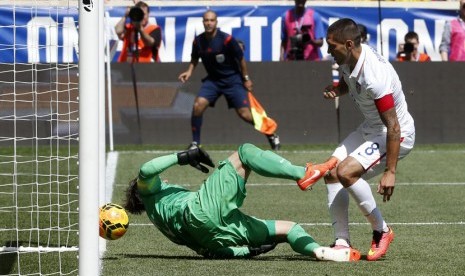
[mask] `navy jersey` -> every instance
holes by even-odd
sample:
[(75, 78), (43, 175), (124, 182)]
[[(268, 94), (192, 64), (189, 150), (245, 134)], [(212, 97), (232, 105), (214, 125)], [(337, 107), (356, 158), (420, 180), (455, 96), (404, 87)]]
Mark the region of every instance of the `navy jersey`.
[(205, 33), (200, 34), (194, 39), (191, 56), (193, 60), (198, 60), (200, 57), (209, 77), (215, 79), (219, 79), (231, 76), (240, 73), (239, 61), (243, 58), (243, 53), (237, 41), (230, 35), (217, 29), (216, 35), (210, 40), (207, 39)]

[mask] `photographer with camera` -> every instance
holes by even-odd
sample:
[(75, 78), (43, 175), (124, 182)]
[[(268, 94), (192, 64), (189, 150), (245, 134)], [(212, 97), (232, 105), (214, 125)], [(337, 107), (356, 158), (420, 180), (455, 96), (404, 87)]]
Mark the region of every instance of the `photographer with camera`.
[(318, 50), (323, 44), (323, 38), (316, 38), (316, 33), (323, 33), (321, 22), (317, 14), (315, 14), (313, 9), (305, 8), (306, 0), (295, 0), (295, 7), (287, 11), (284, 17), (282, 28), (280, 61), (287, 60), (320, 60), (320, 56)]
[(397, 55), (397, 61), (405, 61), (422, 62), (426, 62), (431, 61), (431, 59), (428, 54), (418, 52), (419, 38), (418, 34), (412, 31), (407, 33), (404, 37), (404, 44), (399, 45), (399, 51)]
[(154, 24), (149, 24), (149, 7), (145, 2), (134, 0), (135, 5), (132, 7), (128, 7), (124, 15), (116, 25), (115, 28), (116, 33), (121, 40), (123, 40), (123, 47), (117, 62), (130, 62), (134, 63), (145, 62), (159, 62), (159, 58), (158, 53), (162, 38), (161, 30), (160, 27)]

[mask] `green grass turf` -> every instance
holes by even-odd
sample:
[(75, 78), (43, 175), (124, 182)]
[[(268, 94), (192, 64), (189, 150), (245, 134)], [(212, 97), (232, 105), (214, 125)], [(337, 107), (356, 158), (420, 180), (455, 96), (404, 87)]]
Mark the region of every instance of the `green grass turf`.
[[(395, 231), (396, 237), (386, 257), (378, 262), (339, 263), (319, 262), (293, 252), (287, 244), (280, 244), (274, 251), (250, 260), (205, 260), (189, 249), (172, 243), (158, 232), (145, 215), (139, 216), (130, 215), (130, 226), (126, 235), (119, 240), (107, 242), (107, 250), (102, 260), (102, 275), (305, 275), (463, 275), (465, 270), (463, 233), (465, 229), (465, 172), (465, 145), (418, 145), (410, 155), (399, 163), (395, 193), (390, 202), (382, 203), (380, 195), (375, 195), (384, 217)], [(245, 213), (266, 219), (279, 219), (299, 222), (321, 245), (328, 245), (334, 240), (327, 209), (326, 192), (323, 182), (319, 182), (312, 191), (301, 192), (292, 181), (267, 178), (252, 174), (247, 185), (248, 196), (242, 209)], [(78, 265), (77, 252), (53, 253), (4, 253), (0, 254), (0, 275), (37, 275), (38, 271), (44, 275), (60, 271), (64, 274), (74, 275)], [(119, 156), (112, 202), (121, 203), (127, 182), (137, 174), (139, 166), (144, 162), (168, 152), (182, 149), (186, 145), (176, 146), (118, 146)], [(15, 224), (15, 215), (6, 206), (12, 202), (11, 187), (2, 185), (11, 182), (10, 149), (0, 148), (0, 161), (4, 162), (0, 170), (0, 207), (1, 211), (0, 230)], [(278, 152), (294, 163), (302, 165), (309, 161), (321, 162), (331, 154), (334, 145), (286, 145), (285, 151)], [(370, 226), (352, 201), (350, 206), (351, 236), (352, 244), (366, 255), (371, 238)], [(59, 160), (32, 169), (25, 163), (20, 165), (23, 181), (30, 182), (35, 169), (53, 174), (52, 180), (62, 182), (68, 172), (77, 175), (77, 165)], [(193, 168), (175, 166), (162, 175), (171, 182), (187, 185), (195, 191), (206, 176)], [(52, 246), (59, 244), (77, 245), (76, 233), (45, 231), (38, 236), (37, 231), (32, 231), (32, 236), (27, 232), (21, 234), (18, 241), (23, 245), (28, 245), (28, 239), (44, 241), (50, 236), (49, 244), (40, 244)], [(33, 201), (39, 206), (50, 200), (46, 195), (55, 190), (45, 187), (44, 192), (35, 197), (32, 190), (20, 191), (19, 201), (26, 203)], [(229, 145), (206, 145), (206, 149), (217, 162), (227, 157), (237, 147)], [(40, 216), (32, 216), (33, 222), (43, 229), (63, 218), (55, 215), (49, 216), (50, 208), (46, 207)], [(15, 239), (9, 231), (0, 231), (0, 244), (11, 246)], [(58, 153), (54, 150), (38, 148), (39, 155), (68, 156), (68, 152)], [(33, 153), (26, 149), (18, 148), (19, 160), (26, 160)], [(76, 202), (72, 202), (71, 220), (77, 221)], [(26, 227), (31, 218), (20, 218), (19, 227)], [(40, 182), (47, 182), (49, 178), (45, 175), (38, 178)], [(63, 206), (67, 199), (54, 197)], [(372, 179), (370, 183), (375, 191), (377, 179)], [(77, 192), (73, 184), (71, 194)], [(52, 211), (59, 207), (53, 205)], [(71, 152), (78, 151), (74, 147)]]
[[(386, 257), (378, 262), (361, 261), (353, 264), (343, 263), (317, 262), (293, 252), (287, 244), (280, 244), (274, 251), (250, 260), (205, 260), (187, 248), (173, 244), (158, 232), (145, 215), (139, 216), (130, 215), (131, 224), (128, 232), (121, 240), (107, 242), (107, 251), (103, 259), (103, 275), (209, 275), (426, 275), (463, 275), (465, 270), (463, 233), (465, 229), (464, 219), (465, 175), (465, 148), (460, 145), (432, 145), (417, 147), (410, 155), (399, 163), (395, 193), (390, 202), (383, 203), (379, 195), (375, 195), (384, 217), (395, 231), (396, 237)], [(312, 191), (302, 192), (291, 181), (267, 178), (252, 174), (247, 185), (248, 196), (242, 209), (245, 213), (266, 219), (279, 219), (299, 222), (318, 241), (325, 246), (333, 241), (326, 199), (326, 190), (323, 183), (319, 182)], [(126, 183), (136, 175), (140, 164), (164, 153), (133, 151), (135, 148), (127, 148), (120, 152), (113, 201), (121, 204)], [(350, 211), (352, 244), (366, 255), (371, 239), (371, 229), (355, 205), (351, 200)], [(331, 146), (309, 147), (289, 147), (279, 153), (294, 163), (302, 165), (309, 161), (322, 162), (331, 152)], [(195, 191), (206, 176), (192, 168), (175, 166), (162, 175), (171, 182), (187, 185)], [(225, 158), (232, 152), (233, 147), (213, 147), (205, 147), (216, 162)], [(370, 181), (375, 192), (377, 178)]]

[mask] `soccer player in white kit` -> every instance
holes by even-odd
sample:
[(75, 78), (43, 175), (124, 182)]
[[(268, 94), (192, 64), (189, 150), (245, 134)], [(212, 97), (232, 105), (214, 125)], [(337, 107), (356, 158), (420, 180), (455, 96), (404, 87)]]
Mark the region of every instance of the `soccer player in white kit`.
[(399, 78), (392, 65), (369, 46), (360, 43), (361, 35), (356, 23), (351, 19), (345, 18), (337, 21), (328, 27), (326, 39), (328, 46), (328, 51), (340, 67), (342, 75), (338, 86), (331, 85), (327, 86), (323, 94), (325, 99), (333, 99), (339, 96), (349, 93), (365, 119), (360, 126), (346, 137), (324, 164), (316, 165), (307, 164), (307, 182), (298, 184), (302, 190), (308, 189), (319, 179), (324, 175), (328, 193), (328, 203), (336, 238), (334, 246), (339, 247), (351, 247), (348, 222), (349, 193), (373, 228), (373, 237), (371, 247), (367, 254), (367, 261), (376, 261), (384, 255), (394, 237), (394, 233), (391, 227), (387, 225), (376, 203), (369, 185), (366, 180), (382, 173), (377, 190), (383, 197), (384, 202), (389, 201), (394, 191), (397, 161), (407, 155), (413, 149), (415, 138), (414, 120), (408, 111), (406, 102)]

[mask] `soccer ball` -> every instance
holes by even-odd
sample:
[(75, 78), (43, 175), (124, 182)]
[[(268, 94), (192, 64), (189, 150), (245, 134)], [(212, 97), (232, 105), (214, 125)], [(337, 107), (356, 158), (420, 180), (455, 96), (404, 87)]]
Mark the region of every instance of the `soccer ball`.
[(109, 240), (114, 240), (118, 239), (123, 236), (126, 232), (129, 225), (129, 221), (128, 216), (124, 208), (119, 205), (112, 203), (108, 203), (100, 207), (99, 218), (99, 235), (103, 238)]

